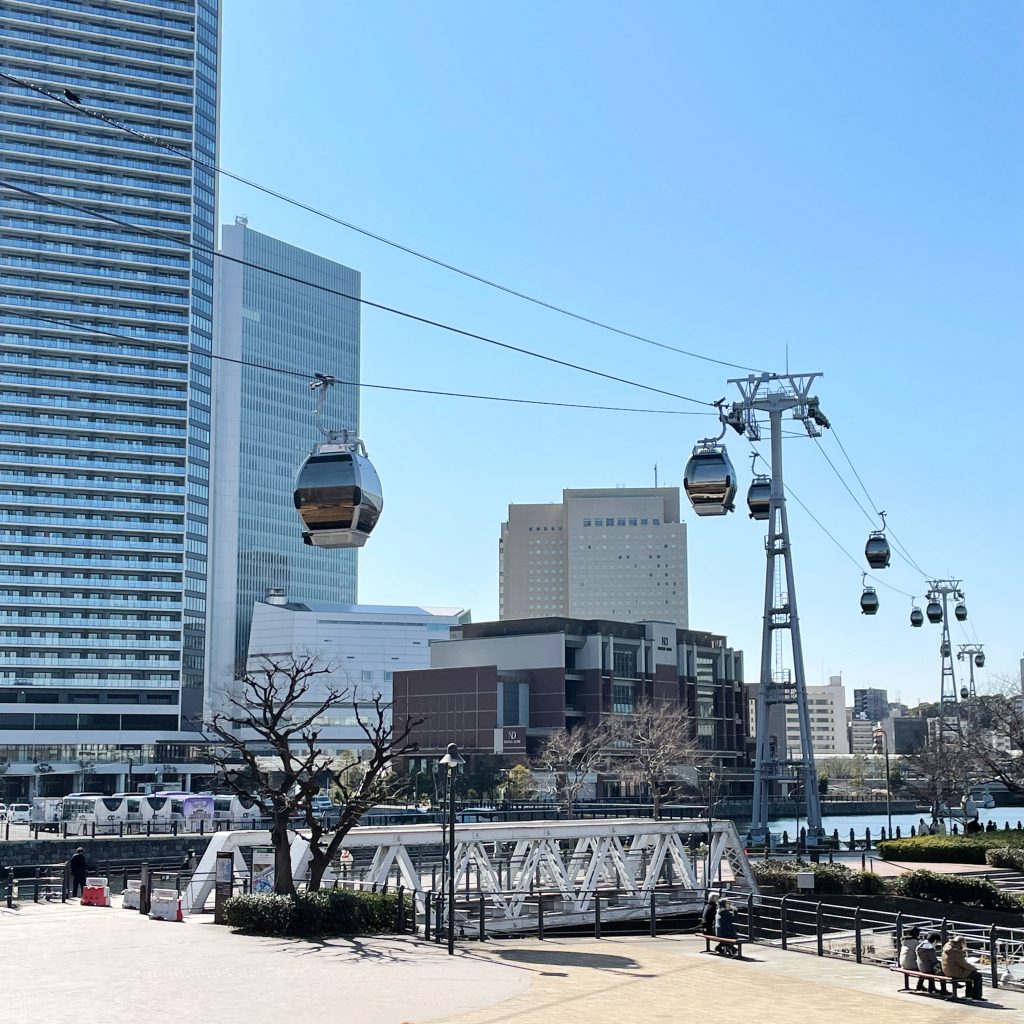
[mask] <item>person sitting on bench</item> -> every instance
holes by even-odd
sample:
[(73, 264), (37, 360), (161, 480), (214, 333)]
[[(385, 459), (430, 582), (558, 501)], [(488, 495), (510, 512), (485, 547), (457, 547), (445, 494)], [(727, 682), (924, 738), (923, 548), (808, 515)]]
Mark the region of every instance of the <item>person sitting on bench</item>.
[[(725, 939), (738, 940), (731, 905), (728, 901), (723, 900), (719, 903), (715, 926), (715, 934), (720, 938)], [(739, 951), (734, 943), (719, 943), (715, 948), (718, 953), (730, 956), (739, 956)]]
[[(917, 947), (917, 960), (920, 972), (927, 974), (938, 975), (942, 973), (939, 963), (939, 952), (941, 941), (940, 933), (932, 931), (928, 933), (920, 942)], [(925, 986), (925, 978), (917, 978), (916, 991), (922, 991)], [(935, 982), (931, 979), (927, 979), (928, 992), (935, 992)], [(943, 995), (947, 993), (945, 981), (941, 983), (941, 991)]]
[(983, 999), (982, 992), (982, 978), (980, 972), (967, 962), (964, 937), (953, 935), (942, 949), (941, 956), (942, 973), (953, 979), (960, 980), (965, 983), (966, 995), (968, 999)]
[(701, 914), (701, 933), (707, 936), (711, 936), (715, 935), (715, 923), (720, 895), (717, 891), (713, 891), (708, 894), (707, 899)]

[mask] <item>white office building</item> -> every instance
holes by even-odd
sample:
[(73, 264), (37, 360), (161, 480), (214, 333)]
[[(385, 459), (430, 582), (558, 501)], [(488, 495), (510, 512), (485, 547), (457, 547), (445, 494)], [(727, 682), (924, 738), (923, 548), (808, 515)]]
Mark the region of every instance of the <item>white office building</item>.
[[(806, 686), (813, 752), (816, 757), (851, 753), (847, 728), (845, 693), (841, 675), (830, 676), (828, 685)], [(797, 707), (795, 703), (785, 705), (787, 741), (789, 751), (800, 751), (800, 740)]]
[[(459, 608), (416, 606), (384, 606), (318, 602), (290, 602), (282, 592), (272, 592), (254, 605), (248, 650), (248, 670), (259, 670), (262, 655), (284, 657), (317, 654), (332, 672), (314, 679), (305, 703), (317, 705), (330, 687), (345, 689), (361, 703), (370, 702), (377, 693), (390, 705), (393, 672), (430, 668), (430, 641), (449, 637), (451, 627), (470, 622), (470, 611)], [(366, 743), (350, 699), (328, 712), (320, 722), (322, 747), (327, 754), (359, 749)]]
[(566, 489), (561, 504), (509, 504), (508, 520), (502, 524), (499, 545), (499, 616), (503, 619), (555, 616), (637, 622), (647, 620), (673, 621), (681, 628), (688, 628), (686, 525), (680, 522), (679, 488), (619, 488), (615, 489)]

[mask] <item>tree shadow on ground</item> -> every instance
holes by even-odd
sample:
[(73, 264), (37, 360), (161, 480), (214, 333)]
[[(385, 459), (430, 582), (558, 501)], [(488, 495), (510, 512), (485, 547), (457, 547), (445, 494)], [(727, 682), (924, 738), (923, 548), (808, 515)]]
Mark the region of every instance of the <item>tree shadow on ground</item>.
[(330, 957), (340, 962), (352, 961), (388, 963), (402, 963), (414, 960), (421, 945), (409, 940), (391, 938), (386, 942), (373, 942), (354, 937), (310, 938), (297, 938), (276, 940), (275, 950), (301, 956), (314, 954)]

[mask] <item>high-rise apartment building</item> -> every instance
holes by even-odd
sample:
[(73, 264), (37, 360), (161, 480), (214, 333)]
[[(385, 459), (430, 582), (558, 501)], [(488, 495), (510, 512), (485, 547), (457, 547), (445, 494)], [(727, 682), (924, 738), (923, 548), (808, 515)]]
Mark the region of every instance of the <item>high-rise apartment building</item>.
[(855, 715), (860, 714), (870, 721), (876, 723), (888, 717), (890, 711), (887, 690), (878, 688), (863, 688), (853, 690), (854, 701), (853, 708)]
[[(62, 103), (9, 80), (0, 80), (0, 374), (0, 633), (1, 757), (12, 760), (11, 776), (42, 761), (59, 776), (61, 762), (97, 762), (125, 755), (172, 760), (177, 745), (196, 735), (202, 713), (205, 654), (215, 179), (218, 99), (219, 0), (92, 0), (59, 4), (45, 0), (5, 0), (0, 6), (0, 64), (5, 72), (68, 100)], [(180, 155), (90, 116), (92, 110), (181, 149)]]
[[(214, 364), (213, 473), (217, 483), (217, 500), (213, 506), (208, 708), (244, 669), (254, 604), (271, 588), (282, 589), (292, 601), (354, 604), (357, 592), (357, 552), (304, 545), (292, 497), (297, 470), (320, 436), (315, 420), (313, 398), (306, 380), (259, 367), (282, 367), (332, 375), (340, 381), (358, 382), (360, 370), (360, 274), (356, 271), (253, 230), (242, 217), (221, 231), (221, 250), (228, 258), (217, 261), (216, 303), (218, 358)], [(325, 409), (325, 426), (359, 431), (359, 387), (339, 384), (330, 388)]]
[(555, 616), (633, 621), (651, 620), (670, 621), (685, 629), (688, 619), (686, 525), (680, 522), (679, 488), (565, 489), (562, 504), (509, 504), (509, 519), (502, 524), (499, 545), (499, 618), (506, 619)]

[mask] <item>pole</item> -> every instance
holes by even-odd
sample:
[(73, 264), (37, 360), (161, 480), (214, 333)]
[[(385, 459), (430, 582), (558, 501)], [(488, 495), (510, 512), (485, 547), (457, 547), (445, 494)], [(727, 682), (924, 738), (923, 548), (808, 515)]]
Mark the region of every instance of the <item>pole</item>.
[(885, 765), (886, 789), (886, 799), (888, 830), (888, 836), (891, 840), (893, 836), (893, 829), (891, 804), (890, 763), (887, 736), (883, 728), (883, 746)]
[(713, 804), (712, 797), (715, 774), (713, 770), (709, 768), (708, 779), (708, 824), (707, 855), (705, 869), (705, 892), (710, 891), (712, 882), (711, 877), (713, 822)]
[(449, 766), (449, 790), (448, 853), (448, 955), (454, 955), (455, 903), (455, 766)]

